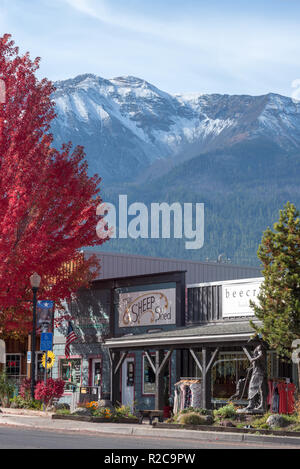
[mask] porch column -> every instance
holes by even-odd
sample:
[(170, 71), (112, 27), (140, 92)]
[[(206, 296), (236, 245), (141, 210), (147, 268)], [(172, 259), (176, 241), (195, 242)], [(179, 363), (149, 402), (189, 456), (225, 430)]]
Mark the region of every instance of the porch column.
[(196, 365), (201, 373), (201, 377), (202, 381), (201, 382), (202, 386), (201, 399), (201, 407), (205, 409), (211, 409), (211, 403), (211, 370), (212, 366), (217, 356), (219, 350), (218, 346), (214, 351), (203, 346), (202, 351), (202, 356), (200, 361), (196, 354), (194, 349), (190, 348), (189, 350), (194, 360)]
[(214, 350), (209, 349), (203, 346), (202, 351), (202, 408), (206, 409), (210, 409), (212, 407), (211, 400), (212, 395), (211, 372), (212, 366), (216, 358), (219, 351), (218, 347)]
[(164, 385), (163, 380), (163, 372), (159, 373), (158, 371), (163, 360), (164, 356), (164, 351), (162, 350), (158, 350), (157, 352), (156, 350), (155, 365), (156, 372), (155, 375), (155, 381), (156, 385), (155, 394), (155, 410), (162, 410), (164, 405), (163, 400), (164, 396), (163, 395), (164, 391), (163, 386)]
[(119, 351), (109, 351), (110, 363), (110, 399), (114, 406), (117, 402), (121, 403), (120, 377), (120, 373), (121, 367), (127, 355), (127, 352), (123, 352), (121, 355)]
[(203, 348), (202, 351), (202, 408), (206, 409), (210, 409), (211, 407), (211, 370), (208, 366), (209, 361), (211, 357), (211, 352), (208, 348)]
[(165, 367), (169, 361), (173, 352), (173, 348), (172, 348), (165, 354), (164, 350), (157, 350), (155, 360), (155, 381), (156, 385), (155, 396), (155, 410), (163, 410), (164, 404), (164, 373)]

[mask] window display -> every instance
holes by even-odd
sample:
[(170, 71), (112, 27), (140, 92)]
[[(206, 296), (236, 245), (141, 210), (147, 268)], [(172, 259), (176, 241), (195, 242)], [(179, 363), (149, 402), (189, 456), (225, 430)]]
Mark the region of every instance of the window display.
[(81, 383), (81, 370), (82, 364), (81, 359), (61, 359), (60, 362), (60, 377), (66, 382), (65, 391), (73, 391), (79, 387)]
[[(154, 395), (156, 387), (155, 382), (155, 374), (146, 356), (147, 355), (143, 355), (143, 394), (145, 394)], [(169, 366), (166, 366), (164, 374), (164, 383), (165, 394), (169, 391), (170, 383), (170, 373)]]
[(156, 390), (155, 383), (155, 375), (153, 370), (146, 356), (143, 356), (143, 394), (155, 394), (155, 388)]
[(219, 353), (219, 358), (214, 364), (212, 370), (212, 394), (214, 398), (229, 398), (236, 393), (237, 385), (239, 381), (246, 377), (249, 365), (249, 361), (244, 353), (234, 352), (236, 353), (228, 352)]

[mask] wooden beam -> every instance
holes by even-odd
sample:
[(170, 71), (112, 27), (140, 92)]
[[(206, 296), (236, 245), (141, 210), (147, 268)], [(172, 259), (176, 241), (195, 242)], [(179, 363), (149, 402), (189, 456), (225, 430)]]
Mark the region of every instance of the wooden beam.
[(193, 358), (201, 373), (201, 374), (203, 373), (203, 369), (200, 362), (193, 349), (189, 348), (189, 352), (190, 352)]
[(206, 371), (209, 371), (211, 368), (219, 351), (219, 347), (217, 347), (214, 351), (206, 368)]
[(109, 347), (108, 349), (108, 353), (110, 364), (111, 369), (113, 365), (113, 353), (111, 349)]
[(113, 371), (114, 371), (114, 374), (117, 374), (120, 368), (124, 362), (125, 358), (126, 359), (128, 352), (126, 351), (127, 352), (123, 352), (120, 359), (115, 368)]
[(155, 375), (156, 372), (156, 369), (154, 361), (152, 359), (150, 352), (147, 350), (145, 350), (145, 354), (152, 369)]
[(161, 363), (156, 371), (157, 374), (161, 374), (164, 369), (165, 366), (169, 360), (171, 356), (174, 349), (172, 347), (167, 353), (163, 359)]

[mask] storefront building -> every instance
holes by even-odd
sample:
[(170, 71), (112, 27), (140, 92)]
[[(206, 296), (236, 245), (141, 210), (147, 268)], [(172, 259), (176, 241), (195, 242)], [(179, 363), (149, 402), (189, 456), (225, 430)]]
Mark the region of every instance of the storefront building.
[[(246, 403), (250, 362), (254, 349), (258, 343), (253, 337), (255, 332), (250, 325), (249, 318), (255, 321), (249, 300), (256, 302), (263, 277), (190, 285), (176, 289), (176, 311), (173, 316), (165, 313), (166, 322), (153, 321), (153, 310), (151, 303), (155, 296), (164, 295), (167, 290), (174, 288), (174, 277), (180, 283), (179, 277), (184, 281), (182, 272), (170, 274), (168, 287), (166, 278), (163, 285), (153, 283), (145, 294), (146, 286), (140, 286), (141, 296), (137, 288), (131, 288), (131, 297), (128, 304), (124, 291), (120, 291), (111, 328), (113, 336), (105, 340), (104, 346), (110, 354), (111, 370), (111, 397), (114, 402), (124, 402), (124, 393), (128, 393), (131, 385), (130, 401), (137, 400), (139, 409), (150, 408), (162, 410), (170, 400), (173, 406), (176, 399), (176, 386), (184, 386), (187, 391), (186, 399), (189, 407), (192, 402), (192, 396), (198, 407), (209, 408), (225, 404), (235, 394), (239, 380), (243, 380), (243, 392), (240, 398), (240, 403)], [(273, 351), (267, 350), (265, 368), (266, 366), (269, 387), (273, 389), (273, 383), (297, 383), (297, 369), (292, 363), (280, 361)], [(137, 369), (135, 379), (130, 382), (126, 364), (129, 360), (136, 361), (142, 369), (141, 380)], [(153, 394), (152, 399), (146, 399), (139, 391), (149, 387)], [(191, 393), (193, 387), (199, 390), (199, 395)], [(161, 303), (156, 306), (159, 311), (164, 307)], [(143, 319), (138, 314), (143, 314), (143, 305), (145, 311)], [(179, 301), (178, 295), (181, 290), (182, 295)]]
[[(55, 313), (53, 349), (55, 356), (54, 367), (48, 372), (49, 376), (62, 378), (66, 384), (63, 401), (74, 407), (80, 402), (104, 398), (140, 409), (162, 409), (168, 404), (174, 405), (176, 387), (180, 382), (190, 383), (202, 390), (195, 402), (201, 407), (210, 407), (220, 405), (234, 395), (238, 381), (247, 377), (250, 360), (255, 344), (251, 339), (254, 333), (249, 323), (249, 318), (254, 319), (248, 300), (256, 300), (262, 278), (258, 269), (227, 265), (147, 258), (140, 256), (110, 255), (106, 254), (101, 261), (103, 266), (101, 278), (93, 282), (90, 289), (79, 291), (66, 307), (66, 313)], [(30, 365), (27, 361), (27, 353), (31, 349), (30, 336), (28, 342), (18, 343), (9, 340), (6, 344), (6, 372), (18, 384), (25, 377), (30, 375)], [(292, 363), (280, 361), (273, 351), (267, 350), (266, 366), (269, 380), (297, 382), (297, 369)], [(38, 380), (44, 378), (44, 372), (38, 336), (36, 355), (36, 375)], [(69, 321), (73, 326), (77, 338), (70, 346), (70, 357), (66, 357), (66, 338)], [(247, 397), (247, 389), (245, 385), (243, 398)]]
[[(109, 324), (112, 296), (111, 291), (114, 287), (114, 280), (166, 272), (182, 270), (186, 271), (186, 282), (223, 280), (256, 276), (260, 270), (252, 267), (175, 259), (168, 259), (104, 252), (94, 252), (88, 251), (83, 255), (97, 254), (101, 267), (99, 279), (92, 283), (91, 290), (79, 292), (76, 299), (68, 307), (74, 328), (78, 338), (75, 343), (71, 345), (71, 357), (67, 361), (65, 355), (65, 344), (68, 321), (58, 315), (54, 325), (54, 352), (56, 356), (54, 367), (47, 373), (55, 377), (61, 376), (66, 382), (67, 393), (65, 397), (69, 402), (73, 397), (73, 390), (85, 386), (95, 387), (94, 391), (98, 392), (100, 388), (106, 393), (110, 392), (109, 352), (101, 346), (109, 333)], [(7, 340), (5, 345), (6, 353), (4, 368), (12, 381), (16, 383), (17, 389), (25, 377), (30, 377), (31, 366), (28, 354), (31, 350), (31, 335), (29, 331), (27, 338), (22, 342), (15, 340)], [(38, 332), (36, 342), (35, 375), (38, 381), (44, 378), (44, 370), (42, 364), (43, 353), (40, 349), (40, 337)], [(150, 381), (154, 378), (148, 368), (147, 360), (141, 358), (137, 365), (140, 370), (145, 369)], [(153, 386), (150, 382), (144, 386), (144, 396), (148, 397)], [(47, 300), (47, 298), (42, 298), (38, 296), (38, 300)]]
[[(258, 269), (223, 264), (148, 258), (141, 256), (110, 255), (101, 253), (101, 263), (102, 267), (101, 278), (93, 282), (89, 290), (80, 291), (69, 305), (65, 317), (55, 317), (54, 342), (54, 351), (56, 358), (51, 376), (64, 378), (66, 385), (66, 391), (63, 399), (74, 406), (78, 400), (97, 400), (100, 396), (110, 398), (114, 392), (112, 384), (116, 381), (112, 374), (112, 364), (116, 362), (116, 353), (106, 346), (106, 339), (125, 336), (130, 337), (145, 333), (153, 334), (175, 330), (187, 324), (187, 292), (186, 277), (191, 281), (208, 279), (213, 280), (244, 277), (259, 273)], [(129, 349), (114, 372), (120, 381), (120, 390), (117, 401), (127, 405), (133, 402), (140, 408), (153, 408), (155, 404), (156, 382), (154, 362), (157, 358), (155, 349)], [(164, 388), (163, 395), (164, 403), (168, 400), (178, 376), (181, 357), (181, 353), (174, 351), (163, 373)], [(159, 299), (157, 293), (172, 306), (170, 310), (162, 311), (158, 320), (151, 321), (152, 316), (145, 312), (150, 309), (157, 308)], [(71, 345), (71, 356), (66, 360), (65, 353), (65, 343), (69, 318), (72, 322), (77, 338)], [(130, 317), (122, 309), (136, 293), (138, 298)], [(171, 267), (181, 268), (172, 272)], [(156, 294), (149, 297), (148, 292)]]

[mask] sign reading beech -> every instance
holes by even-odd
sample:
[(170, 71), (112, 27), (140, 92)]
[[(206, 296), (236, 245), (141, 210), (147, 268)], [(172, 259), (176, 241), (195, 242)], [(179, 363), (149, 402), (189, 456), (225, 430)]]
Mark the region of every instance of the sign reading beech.
[(122, 293), (119, 294), (119, 327), (153, 326), (154, 325), (167, 325), (176, 323), (176, 315), (175, 306), (176, 298), (175, 289), (161, 289), (163, 290), (149, 291), (145, 291)]
[(254, 312), (250, 305), (250, 300), (257, 304), (258, 304), (258, 300), (257, 296), (259, 293), (262, 280), (256, 279), (253, 281), (239, 282), (235, 282), (228, 284), (222, 284), (222, 314), (223, 318), (228, 317), (232, 317), (253, 316)]

